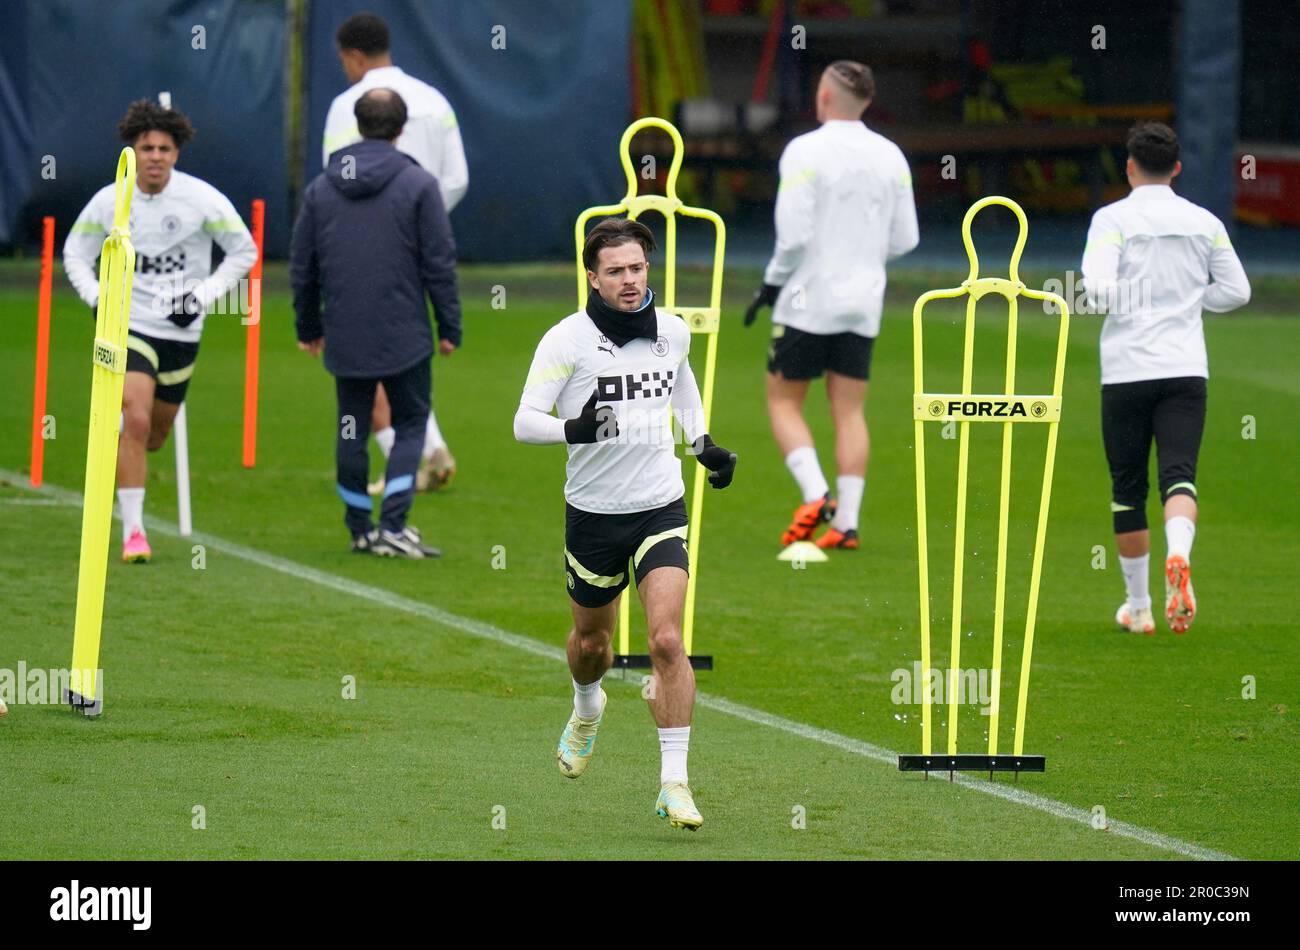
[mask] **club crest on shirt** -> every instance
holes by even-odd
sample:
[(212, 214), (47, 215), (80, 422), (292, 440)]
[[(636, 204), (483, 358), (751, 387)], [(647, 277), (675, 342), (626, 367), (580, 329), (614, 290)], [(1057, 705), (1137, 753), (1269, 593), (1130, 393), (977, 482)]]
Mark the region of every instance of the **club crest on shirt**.
[(666, 336), (660, 335), (651, 346), (652, 352), (659, 357), (663, 357), (667, 355), (669, 351), (669, 344)]
[(181, 225), (179, 217), (172, 215), (166, 215), (161, 222), (161, 228), (164, 233), (169, 235), (174, 234), (178, 231)]

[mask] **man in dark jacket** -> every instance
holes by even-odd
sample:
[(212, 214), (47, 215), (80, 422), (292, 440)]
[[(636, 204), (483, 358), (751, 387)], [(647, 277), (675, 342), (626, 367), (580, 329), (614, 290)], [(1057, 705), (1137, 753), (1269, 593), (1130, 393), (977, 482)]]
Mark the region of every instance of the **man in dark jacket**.
[[(431, 298), (444, 353), (460, 345), (461, 326), (452, 231), (435, 178), (393, 146), (408, 117), (403, 99), (390, 89), (373, 89), (357, 100), (354, 111), (363, 140), (332, 153), (326, 171), (309, 183), (293, 233), (291, 274), (299, 349), (324, 357), (326, 369), (336, 377), (338, 404), (337, 478), (355, 551), (413, 558), (437, 556), (440, 552), (423, 544), (417, 531), (406, 524), (429, 411), (433, 337), (424, 294)], [(386, 480), (378, 529), (372, 525), (372, 502), (366, 491), (368, 468), (367, 444), (375, 387), (382, 381), (392, 406), (396, 439), (387, 463)]]

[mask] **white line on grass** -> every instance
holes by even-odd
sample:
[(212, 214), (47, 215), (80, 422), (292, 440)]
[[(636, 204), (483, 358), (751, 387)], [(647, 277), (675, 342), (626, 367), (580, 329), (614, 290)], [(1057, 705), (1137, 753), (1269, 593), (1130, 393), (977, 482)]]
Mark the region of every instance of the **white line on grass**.
[[(378, 588), (335, 575), (204, 533), (196, 532), (186, 540), (304, 581), (421, 617), (473, 636), (508, 646), (554, 661), (565, 660), (564, 650), (510, 631)], [(782, 717), (719, 697), (698, 693), (696, 703), (705, 708), (893, 766), (897, 764), (898, 753), (879, 746)], [(1094, 818), (1089, 811), (1010, 786), (958, 773), (953, 781), (967, 788), (1090, 827)], [(1233, 856), (1121, 821), (1108, 820), (1108, 832), (1166, 851), (1197, 860), (1237, 860)], [(80, 508), (82, 495), (56, 486), (30, 487), (24, 475), (0, 469), (0, 480), (24, 490), (38, 492), (67, 505)], [(181, 537), (174, 524), (152, 517), (145, 518), (148, 530), (175, 538)]]

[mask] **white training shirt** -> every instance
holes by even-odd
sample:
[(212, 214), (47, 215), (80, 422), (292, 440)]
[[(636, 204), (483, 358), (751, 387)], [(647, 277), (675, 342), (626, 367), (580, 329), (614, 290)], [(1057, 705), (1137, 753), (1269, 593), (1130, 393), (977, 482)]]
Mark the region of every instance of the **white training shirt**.
[[(257, 259), (256, 245), (230, 200), (205, 181), (173, 169), (167, 185), (157, 195), (134, 189), (129, 224), (136, 257), (128, 330), (152, 337), (189, 342), (200, 340), (205, 313), (246, 275)], [(84, 302), (93, 306), (99, 297), (97, 259), (113, 222), (115, 187), (109, 184), (96, 193), (77, 218), (65, 242), (63, 261), (69, 280)], [(204, 311), (185, 328), (169, 319), (174, 298), (193, 292)], [(215, 272), (210, 271), (214, 240), (226, 255)]]
[(372, 68), (356, 83), (334, 98), (328, 112), (323, 135), (322, 164), (327, 167), (330, 153), (362, 140), (354, 115), (355, 102), (367, 91), (376, 88), (390, 88), (404, 99), (409, 119), (395, 145), (399, 150), (412, 157), (426, 170), (437, 178), (446, 210), (450, 212), (466, 193), (468, 185), (468, 170), (456, 116), (449, 102), (437, 89), (394, 66)]
[(879, 333), (886, 280), (885, 262), (917, 247), (919, 234), (909, 166), (899, 147), (859, 121), (829, 120), (818, 129), (791, 140), (780, 158), (780, 184), (775, 208), (776, 246), (763, 278), (766, 284), (783, 286), (773, 310), (772, 322), (823, 335), (850, 332), (873, 338)]
[[(678, 500), (685, 494), (680, 462), (675, 453), (671, 419), (675, 413), (688, 441), (693, 442), (705, 432), (699, 392), (688, 361), (691, 332), (682, 319), (657, 310), (658, 339), (636, 338), (620, 348), (608, 340), (583, 310), (564, 318), (547, 332), (536, 349), (514, 424), (517, 439), (538, 444), (565, 442), (562, 421), (579, 416), (594, 391), (599, 392), (597, 405), (613, 407), (620, 435), (609, 441), (569, 446), (565, 498), (574, 507), (591, 513), (618, 514), (650, 510)], [(554, 406), (559, 418), (549, 415)]]
[(1175, 194), (1168, 185), (1144, 185), (1135, 187), (1127, 197), (1097, 210), (1092, 219), (1081, 266), (1087, 302), (1093, 311), (1107, 314), (1101, 333), (1101, 382), (1105, 384), (1190, 376), (1209, 377), (1201, 309), (1225, 313), (1250, 301), (1250, 284), (1222, 223), (1210, 212)]

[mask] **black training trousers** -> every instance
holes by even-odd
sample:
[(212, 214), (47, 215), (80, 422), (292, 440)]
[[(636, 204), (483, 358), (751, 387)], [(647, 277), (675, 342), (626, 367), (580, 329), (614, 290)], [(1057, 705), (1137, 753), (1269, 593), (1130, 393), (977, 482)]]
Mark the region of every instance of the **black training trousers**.
[(1125, 533), (1147, 529), (1146, 506), (1150, 449), (1153, 438), (1156, 445), (1162, 503), (1175, 494), (1197, 495), (1195, 484), (1198, 454), (1204, 427), (1206, 407), (1206, 379), (1202, 377), (1179, 377), (1102, 385), (1101, 407), (1103, 439), (1112, 479), (1112, 507), (1115, 533)]

